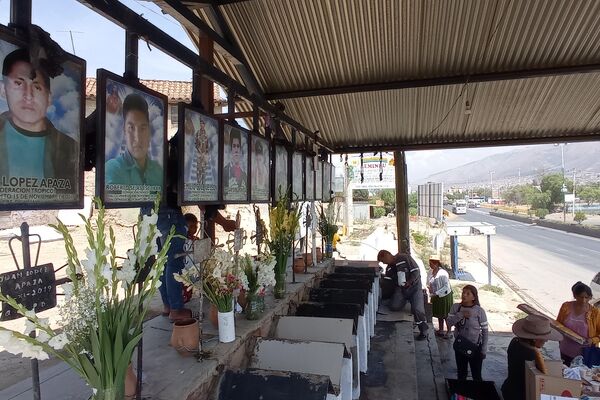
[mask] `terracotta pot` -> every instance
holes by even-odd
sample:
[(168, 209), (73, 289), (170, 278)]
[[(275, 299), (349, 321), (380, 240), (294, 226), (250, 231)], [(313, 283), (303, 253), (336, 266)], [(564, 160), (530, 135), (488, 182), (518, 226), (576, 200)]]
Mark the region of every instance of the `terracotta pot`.
[(314, 264), (313, 263), (312, 253), (304, 253), (304, 255), (303, 256), (306, 263), (306, 265), (310, 266)]
[(189, 355), (197, 353), (199, 348), (199, 337), (200, 333), (199, 331), (198, 320), (192, 318), (184, 319), (174, 322), (170, 344), (182, 355)]
[(125, 399), (132, 399), (135, 397), (137, 390), (137, 377), (133, 369), (132, 363), (131, 365), (130, 363), (126, 372), (124, 388)]
[(321, 247), (316, 247), (316, 252), (317, 262), (321, 262), (323, 258), (323, 256), (322, 252)]
[(303, 258), (296, 258), (294, 261), (293, 265), (293, 269), (296, 274), (299, 274), (304, 273), (305, 267), (305, 263)]
[(214, 327), (218, 329), (218, 311), (217, 307), (213, 304), (212, 303), (209, 312), (209, 320)]

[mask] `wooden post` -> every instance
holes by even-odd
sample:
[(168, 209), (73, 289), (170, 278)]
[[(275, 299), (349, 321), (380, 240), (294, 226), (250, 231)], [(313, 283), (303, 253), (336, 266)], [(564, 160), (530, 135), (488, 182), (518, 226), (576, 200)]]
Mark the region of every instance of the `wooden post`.
[(408, 185), (406, 160), (404, 151), (394, 151), (395, 165), (396, 202), (396, 218), (398, 237), (398, 252), (403, 253), (410, 253), (410, 247), (409, 215), (408, 208)]

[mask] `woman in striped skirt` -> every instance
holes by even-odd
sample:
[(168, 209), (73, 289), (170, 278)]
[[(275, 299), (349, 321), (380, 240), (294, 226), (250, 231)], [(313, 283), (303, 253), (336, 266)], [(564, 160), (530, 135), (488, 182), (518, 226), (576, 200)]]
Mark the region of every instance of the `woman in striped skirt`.
[[(447, 323), (447, 317), (450, 309), (453, 303), (453, 295), (448, 274), (441, 266), (440, 256), (434, 255), (429, 258), (429, 265), (431, 269), (428, 279), (428, 287), (432, 305), (432, 315), (438, 319), (439, 329), (436, 333), (437, 336), (443, 336), (448, 337), (450, 333), (450, 328)], [(446, 325), (447, 331), (445, 334), (444, 330), (444, 324)]]

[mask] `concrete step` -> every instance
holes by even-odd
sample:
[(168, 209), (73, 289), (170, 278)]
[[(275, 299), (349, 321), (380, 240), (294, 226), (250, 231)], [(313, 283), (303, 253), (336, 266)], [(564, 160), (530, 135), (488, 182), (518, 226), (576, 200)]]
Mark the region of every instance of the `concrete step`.
[(375, 335), (371, 341), (371, 349), (368, 355), (369, 372), (361, 375), (361, 400), (418, 400), (417, 365), (416, 367), (414, 331), (412, 322), (380, 322), (375, 326)]
[(417, 374), (418, 392), (418, 396), (419, 400), (447, 400), (448, 396), (445, 383), (445, 376), (438, 347), (438, 343), (435, 337), (433, 329), (428, 329), (428, 340), (419, 341), (415, 341), (416, 370)]

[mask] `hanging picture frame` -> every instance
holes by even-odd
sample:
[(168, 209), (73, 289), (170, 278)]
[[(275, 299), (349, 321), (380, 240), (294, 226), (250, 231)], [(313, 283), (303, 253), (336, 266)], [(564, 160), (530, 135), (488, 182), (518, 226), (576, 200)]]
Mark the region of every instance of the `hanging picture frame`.
[(251, 140), (250, 174), (251, 178), (250, 191), (250, 201), (256, 203), (270, 202), (270, 178), (271, 152), (269, 140), (257, 134), (253, 134), (250, 136)]
[(180, 103), (178, 108), (179, 116), (179, 132), (184, 134), (178, 134), (179, 139), (178, 148), (183, 149), (179, 153), (178, 161), (179, 165), (179, 205), (209, 204), (218, 202), (220, 185), (219, 175), (220, 155), (220, 125), (218, 120), (203, 113), (199, 110), (185, 103)]
[[(84, 165), (85, 137), (84, 130), (86, 61), (59, 49), (45, 49), (40, 46), (37, 60), (32, 60), (31, 44), (4, 26), (0, 26), (0, 62), (3, 68), (4, 94), (0, 100), (0, 210), (83, 209), (84, 187)], [(23, 105), (25, 93), (33, 93), (27, 105)], [(61, 58), (48, 59), (45, 54), (59, 54)]]
[(97, 103), (98, 117), (96, 191), (107, 208), (117, 208), (152, 206), (157, 197), (164, 198), (166, 160), (167, 156), (167, 97), (136, 82), (129, 81), (120, 76), (100, 68), (97, 72)]
[(249, 177), (248, 173), (249, 169), (249, 131), (232, 122), (223, 122), (222, 169), (222, 200), (226, 203), (247, 203), (249, 198)]

